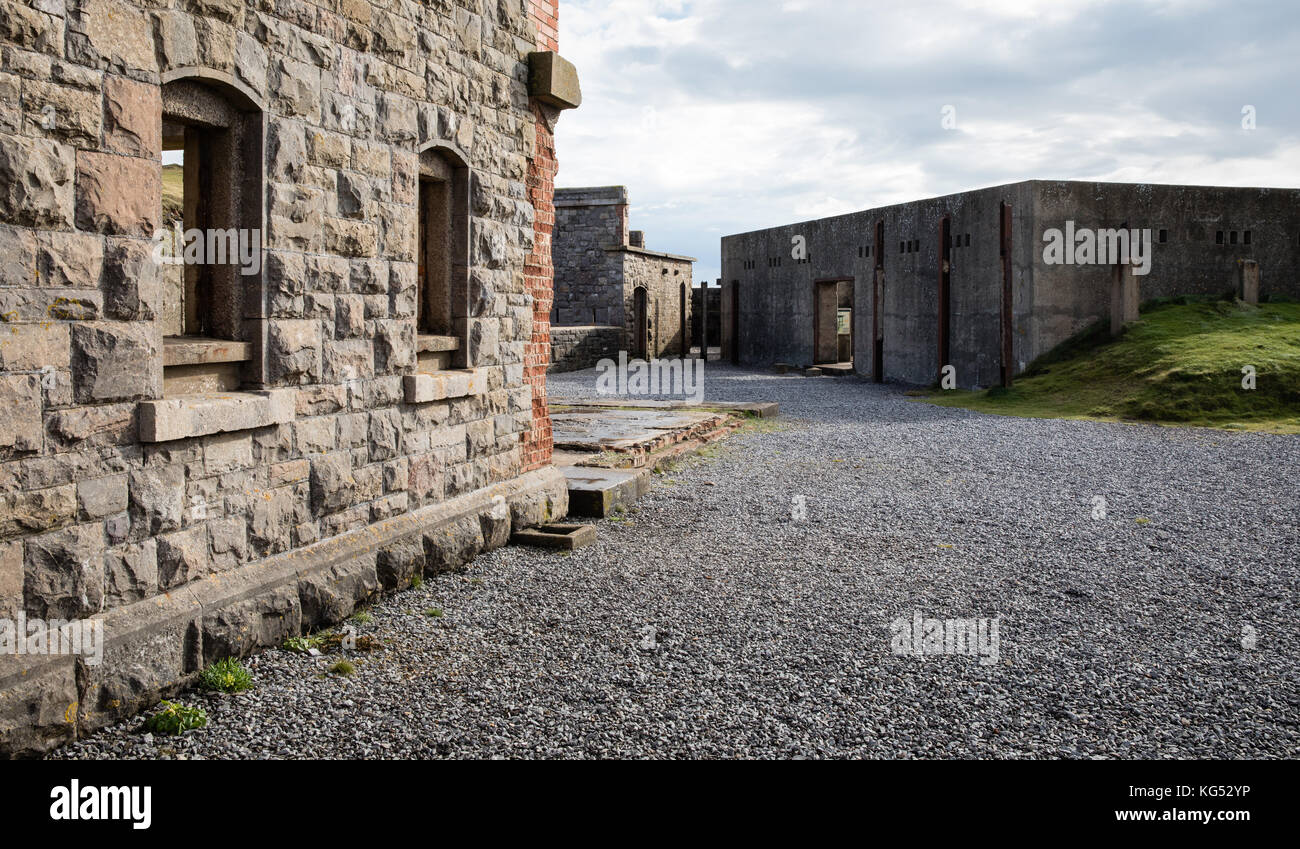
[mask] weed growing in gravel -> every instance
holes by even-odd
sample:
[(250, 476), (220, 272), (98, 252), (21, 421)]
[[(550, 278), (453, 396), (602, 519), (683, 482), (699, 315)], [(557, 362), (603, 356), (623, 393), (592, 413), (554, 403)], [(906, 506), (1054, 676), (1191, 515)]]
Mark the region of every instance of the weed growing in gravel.
[(412, 576), (410, 583), (410, 587), (413, 589), (420, 589), (423, 585), (424, 581), (422, 575), (417, 573)]
[(347, 660), (340, 660), (331, 666), (328, 671), (333, 674), (341, 676), (350, 676), (354, 674), (356, 670), (356, 666)]
[(286, 639), (281, 646), (282, 650), (300, 654), (308, 654), (312, 648), (319, 648), (321, 640), (319, 636), (301, 636)]
[(363, 625), (371, 623), (373, 621), (373, 617), (368, 610), (363, 609), (355, 612), (351, 618), (351, 621), (359, 625)]
[(444, 611), (439, 608), (430, 608), (424, 611), (424, 615), (431, 618), (442, 618), (444, 615)]
[(229, 693), (236, 693), (250, 689), (253, 685), (252, 675), (237, 659), (227, 658), (210, 665), (199, 674), (198, 685), (201, 689)]
[(168, 735), (179, 735), (191, 730), (207, 726), (208, 718), (206, 713), (203, 709), (163, 700), (160, 705), (162, 709), (147, 721), (145, 727), (149, 732)]

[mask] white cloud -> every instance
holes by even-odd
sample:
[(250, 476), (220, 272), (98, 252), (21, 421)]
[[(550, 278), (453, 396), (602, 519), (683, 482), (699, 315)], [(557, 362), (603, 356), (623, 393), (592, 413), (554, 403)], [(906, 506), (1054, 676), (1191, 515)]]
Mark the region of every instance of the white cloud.
[[(716, 278), (720, 235), (1022, 179), (1096, 179), (1253, 185), (1300, 185), (1300, 114), (1291, 93), (1300, 53), (1300, 31), (1287, 4), (1100, 0), (936, 0), (923, 6), (839, 0), (563, 0), (561, 7), (561, 52), (578, 65), (584, 89), (584, 107), (563, 116), (559, 128), (560, 186), (628, 184), (634, 220), (654, 248), (699, 256), (698, 276)], [(1259, 129), (1242, 131), (1239, 112), (1245, 103), (1258, 107)], [(946, 103), (957, 107), (957, 130), (943, 130), (940, 111)]]

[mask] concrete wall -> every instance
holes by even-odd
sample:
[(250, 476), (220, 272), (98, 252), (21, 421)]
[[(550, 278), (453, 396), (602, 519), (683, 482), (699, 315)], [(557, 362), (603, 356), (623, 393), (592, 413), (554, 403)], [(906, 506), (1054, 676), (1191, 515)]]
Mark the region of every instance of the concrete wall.
[[(0, 86), (0, 313), (5, 323), (0, 360), (0, 616), (102, 620), (108, 657), (96, 668), (71, 657), (0, 656), (0, 755), (31, 754), (121, 719), (182, 688), (201, 666), (346, 617), (357, 603), (406, 586), (416, 572), (449, 569), (507, 540), (511, 527), (552, 519), (566, 510), (565, 482), (551, 466), (545, 390), (549, 345), (554, 108), (529, 99), (529, 52), (555, 49), (555, 3), (354, 2), (337, 14), (301, 1), (205, 3), (178, 9), (127, 0), (69, 0), (68, 4), (6, 5)], [(237, 350), (247, 357), (239, 390), (208, 396), (167, 397), (159, 269), (150, 258), (150, 238), (159, 221), (162, 86), (182, 77), (254, 105), (265, 143), (251, 152), (251, 196), (265, 198), (263, 272), (246, 280)], [(429, 374), (418, 366), (415, 334), (416, 202), (421, 150), (435, 146), (455, 151), (472, 172), (467, 271), (455, 354), (468, 368)]]
[[(884, 332), (883, 378), (913, 384), (932, 384), (939, 376), (939, 227), (945, 216), (951, 221), (949, 357), (960, 387), (982, 387), (999, 383), (1002, 363), (1000, 205), (1005, 201), (1012, 206), (1012, 365), (1015, 372), (1083, 328), (1109, 315), (1111, 267), (1047, 266), (1042, 260), (1043, 231), (1071, 218), (1081, 227), (1129, 226), (1168, 230), (1168, 242), (1156, 245), (1152, 274), (1142, 279), (1142, 299), (1179, 294), (1219, 294), (1231, 289), (1237, 258), (1258, 259), (1266, 279), (1263, 291), (1296, 297), (1300, 250), (1300, 191), (1028, 181), (727, 237), (722, 240), (724, 356), (737, 344), (741, 363), (812, 365), (815, 281), (853, 278), (855, 298), (855, 371), (873, 376), (873, 280), (878, 262), (884, 275), (879, 319)], [(730, 326), (733, 282), (739, 293), (740, 339), (733, 342)], [(1240, 232), (1238, 245), (1215, 245), (1217, 230)], [(792, 256), (793, 238), (804, 238), (808, 255), (802, 262)], [(884, 222), (884, 243), (875, 245), (876, 222)], [(1241, 244), (1246, 229), (1252, 230), (1252, 245)]]

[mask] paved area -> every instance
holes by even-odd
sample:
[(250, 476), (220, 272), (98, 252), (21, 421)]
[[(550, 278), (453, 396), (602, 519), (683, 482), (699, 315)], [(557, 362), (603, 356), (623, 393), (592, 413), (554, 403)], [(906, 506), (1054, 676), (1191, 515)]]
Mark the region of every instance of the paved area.
[[(1300, 437), (995, 417), (915, 403), (898, 390), (845, 379), (750, 373), (710, 362), (706, 385), (708, 399), (780, 401), (782, 419), (737, 436), (667, 475), (622, 520), (600, 522), (598, 544), (566, 555), (513, 547), (483, 557), (466, 574), (443, 577), (377, 606), (358, 630), (388, 641), (348, 678), (325, 674), (332, 661), (273, 651), (249, 660), (258, 686), (236, 697), (184, 696), (210, 710), (211, 726), (177, 740), (146, 738), (133, 722), (62, 750), (60, 757), (1295, 757), (1300, 754)], [(589, 395), (595, 373), (581, 372), (554, 379), (554, 394)], [(949, 640), (911, 640), (914, 620), (936, 619)], [(961, 652), (959, 620), (972, 620), (977, 654)]]

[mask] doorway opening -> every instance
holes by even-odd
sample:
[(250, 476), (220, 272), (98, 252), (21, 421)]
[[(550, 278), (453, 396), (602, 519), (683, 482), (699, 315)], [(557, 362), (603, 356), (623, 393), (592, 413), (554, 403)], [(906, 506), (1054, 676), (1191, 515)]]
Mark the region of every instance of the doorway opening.
[(731, 284), (731, 309), (730, 322), (731, 326), (730, 345), (730, 358), (733, 365), (740, 365), (740, 343), (739, 339), (741, 326), (740, 317), (740, 296), (739, 281), (733, 280)]
[(688, 286), (683, 282), (680, 286), (679, 305), (679, 325), (681, 337), (680, 341), (681, 357), (684, 360), (689, 358), (691, 353), (690, 336), (690, 327), (688, 323)]
[(884, 383), (884, 325), (882, 313), (885, 301), (884, 292), (885, 279), (884, 260), (885, 253), (884, 246), (884, 224), (883, 219), (876, 223), (873, 255), (875, 260), (872, 290), (872, 363), (873, 382)]
[(647, 290), (643, 287), (637, 287), (634, 292), (634, 323), (633, 354), (634, 358), (644, 360), (648, 358), (649, 343), (648, 308), (648, 297)]
[(833, 366), (848, 370), (852, 370), (854, 321), (853, 313), (854, 295), (854, 278), (838, 278), (836, 279), (818, 280), (814, 282), (814, 366)]
[(943, 371), (951, 362), (951, 261), (952, 239), (950, 217), (945, 216), (940, 220), (939, 246), (938, 317), (937, 322), (938, 352), (938, 379), (942, 378)]

